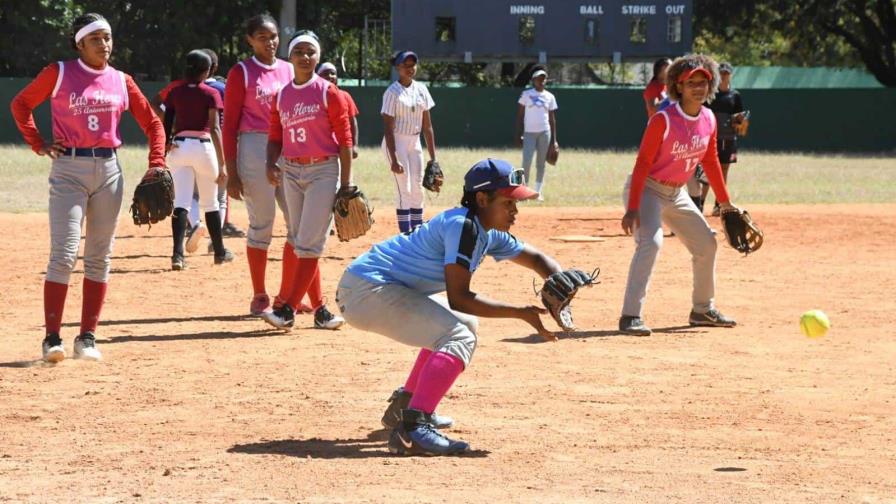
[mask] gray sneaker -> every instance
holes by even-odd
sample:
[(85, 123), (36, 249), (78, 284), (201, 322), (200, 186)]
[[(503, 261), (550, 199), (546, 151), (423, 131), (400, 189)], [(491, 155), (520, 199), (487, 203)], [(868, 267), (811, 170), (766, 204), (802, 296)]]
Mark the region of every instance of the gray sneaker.
[(719, 327), (736, 327), (736, 321), (725, 316), (715, 308), (714, 308), (703, 314), (699, 314), (693, 311), (692, 310), (689, 316), (689, 325), (694, 326)]
[(640, 317), (622, 315), (619, 321), (619, 331), (628, 335), (641, 336), (650, 336), (652, 333), (651, 329), (646, 326)]

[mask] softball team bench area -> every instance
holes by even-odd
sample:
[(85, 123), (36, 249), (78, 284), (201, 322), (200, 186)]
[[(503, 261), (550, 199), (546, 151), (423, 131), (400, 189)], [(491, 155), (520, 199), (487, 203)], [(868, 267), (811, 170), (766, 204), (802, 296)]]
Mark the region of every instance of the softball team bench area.
[[(372, 245), (343, 271), (332, 298), (338, 311), (326, 306), (320, 263), (327, 246), (335, 207), (367, 225), (349, 237), (362, 240), (370, 225), (370, 211), (362, 195), (352, 178), (353, 159), (357, 156), (357, 108), (348, 94), (337, 87), (334, 65), (320, 64), (324, 48), (313, 31), (299, 30), (288, 43), (287, 61), (275, 57), (280, 41), (276, 22), (265, 14), (247, 20), (245, 38), (253, 54), (230, 69), (222, 91), (211, 84), (214, 61), (206, 49), (186, 54), (183, 79), (174, 83), (157, 99), (161, 120), (129, 76), (108, 65), (113, 46), (111, 26), (97, 13), (76, 18), (71, 42), (79, 58), (50, 64), (12, 101), (12, 111), (24, 138), (36, 154), (52, 158), (49, 198), (50, 258), (44, 285), (43, 360), (56, 364), (67, 357), (61, 334), (63, 308), (78, 249), (81, 226), (86, 223), (83, 309), (73, 357), (100, 361), (95, 335), (109, 280), (111, 249), (124, 190), (116, 151), (121, 145), (118, 129), (121, 113), (131, 111), (150, 141), (148, 168), (134, 195), (135, 222), (155, 223), (171, 214), (172, 243), (171, 270), (186, 269), (187, 229), (199, 229), (188, 218), (195, 191), (217, 266), (233, 262), (236, 256), (223, 243), (226, 214), (223, 194), (245, 202), (249, 220), (245, 252), (252, 292), (246, 292), (249, 313), (277, 329), (291, 330), (297, 313), (312, 312), (315, 329), (337, 330), (346, 323), (419, 350), (405, 382), (392, 395), (381, 422), (390, 432), (389, 451), (401, 455), (451, 455), (469, 452), (470, 444), (443, 434), (455, 421), (434, 411), (461, 373), (471, 364), (479, 336), (478, 317), (519, 319), (548, 342), (558, 337), (544, 326), (541, 316), (549, 314), (563, 331), (575, 331), (571, 302), (580, 288), (596, 284), (596, 264), (582, 270), (562, 267), (557, 260), (509, 232), (520, 214), (518, 202), (542, 198), (545, 162), (557, 162), (556, 98), (544, 89), (546, 71), (533, 72), (534, 89), (520, 96), (518, 112), (525, 171), (504, 160), (488, 158), (475, 163), (464, 175), (461, 205), (423, 221), (423, 191), (461, 182), (444, 179), (437, 160), (431, 116), (435, 104), (426, 86), (414, 79), (419, 58), (413, 51), (401, 51), (391, 60), (399, 77), (385, 92), (382, 104), (384, 175), (395, 179), (397, 234)], [(623, 190), (625, 210), (620, 227), (636, 241), (618, 327), (622, 334), (650, 335), (643, 318), (643, 305), (663, 235), (661, 225), (669, 225), (692, 255), (694, 285), (690, 326), (733, 327), (737, 324), (714, 306), (716, 237), (700, 210), (684, 189), (700, 163), (720, 203), (728, 240), (742, 253), (752, 253), (762, 245), (762, 234), (747, 214), (730, 202), (718, 156), (716, 118), (703, 104), (712, 99), (720, 82), (718, 64), (710, 57), (689, 54), (670, 63), (665, 80), (671, 102), (652, 115), (647, 125), (633, 171)], [(490, 298), (471, 289), (471, 281), (486, 256), (527, 268), (543, 279), (542, 305), (516, 305)], [(287, 228), (278, 294), (271, 300), (266, 283), (268, 258), (278, 206)], [(53, 114), (53, 142), (45, 141), (34, 124), (31, 110), (49, 98)], [(535, 191), (527, 186), (526, 174), (536, 153), (537, 175)], [(430, 158), (424, 169), (422, 135)]]

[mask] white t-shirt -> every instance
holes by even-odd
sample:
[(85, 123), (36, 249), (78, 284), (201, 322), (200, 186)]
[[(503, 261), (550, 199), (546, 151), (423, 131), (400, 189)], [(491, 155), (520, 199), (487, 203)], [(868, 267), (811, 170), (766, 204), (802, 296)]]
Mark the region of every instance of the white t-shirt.
[(395, 118), (394, 127), (394, 133), (406, 135), (419, 135), (422, 129), (422, 122), (423, 112), (436, 106), (426, 86), (414, 80), (408, 87), (404, 87), (399, 81), (394, 81), (384, 93), (381, 114), (385, 114)]
[(550, 131), (549, 111), (553, 111), (558, 109), (557, 101), (553, 94), (546, 90), (539, 92), (533, 88), (523, 91), (520, 97), (518, 103), (525, 107), (524, 124), (524, 132), (529, 133), (537, 133), (546, 131)]

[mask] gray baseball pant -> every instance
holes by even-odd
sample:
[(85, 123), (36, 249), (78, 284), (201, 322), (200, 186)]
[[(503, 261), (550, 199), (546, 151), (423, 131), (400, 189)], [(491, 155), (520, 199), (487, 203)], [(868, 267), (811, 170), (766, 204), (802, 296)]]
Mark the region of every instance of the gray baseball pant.
[(436, 295), (428, 296), (420, 292), (399, 284), (376, 285), (346, 270), (337, 287), (336, 302), (346, 321), (355, 328), (381, 334), (406, 345), (444, 352), (461, 359), (466, 367), (470, 364), (477, 343), (478, 319), (474, 316), (450, 309), (447, 298)]
[(289, 233), (296, 255), (305, 258), (317, 258), (322, 255), (329, 233), (335, 197), (339, 183), (339, 162), (336, 157), (325, 161), (312, 164), (299, 164), (284, 160), (282, 167), (282, 185), (288, 207), (288, 220)]
[(115, 230), (122, 202), (124, 183), (121, 168), (116, 157), (102, 158), (64, 156), (53, 160), (49, 180), (49, 212), (51, 247), (49, 262), (47, 268), (46, 280), (67, 285), (77, 259), (80, 241), (82, 224), (86, 224), (83, 260), (85, 278), (98, 282), (108, 281)]
[(522, 165), (525, 175), (526, 183), (531, 186), (530, 172), (533, 156), (536, 155), (536, 165), (537, 175), (536, 182), (539, 184), (543, 183), (545, 171), (546, 156), (549, 148), (550, 138), (550, 131), (532, 133), (526, 132), (523, 136), (523, 154)]
[[(640, 226), (633, 231), (636, 248), (630, 266), (621, 315), (641, 317), (653, 268), (663, 241), (662, 223), (666, 224), (692, 255), (693, 281), (692, 308), (695, 313), (704, 313), (713, 308), (715, 264), (717, 245), (714, 233), (700, 211), (683, 188), (666, 186), (648, 178), (642, 196), (640, 206)], [(624, 185), (623, 202), (627, 206), (631, 181), (630, 175)]]
[[(288, 208), (284, 194), (283, 185), (272, 186), (266, 176), (266, 159), (267, 135), (263, 133), (243, 133), (239, 135), (237, 169), (243, 188), (243, 196), (249, 219), (249, 228), (247, 232), (247, 243), (249, 247), (265, 250), (269, 248), (272, 238), (276, 207), (280, 208), (286, 223), (290, 223)], [(292, 236), (287, 235), (287, 241), (294, 245)]]

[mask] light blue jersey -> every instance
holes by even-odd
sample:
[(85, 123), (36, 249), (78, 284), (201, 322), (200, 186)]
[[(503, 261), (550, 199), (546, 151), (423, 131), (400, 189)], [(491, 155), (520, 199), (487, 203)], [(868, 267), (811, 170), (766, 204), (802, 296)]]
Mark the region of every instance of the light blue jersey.
[(446, 291), (444, 267), (449, 264), (458, 264), (474, 273), (487, 254), (499, 261), (514, 258), (522, 252), (525, 244), (509, 233), (495, 230), (486, 231), (468, 209), (461, 207), (442, 212), (426, 223), (407, 234), (400, 234), (377, 244), (350, 264), (347, 271), (374, 284), (400, 284), (428, 295)]

